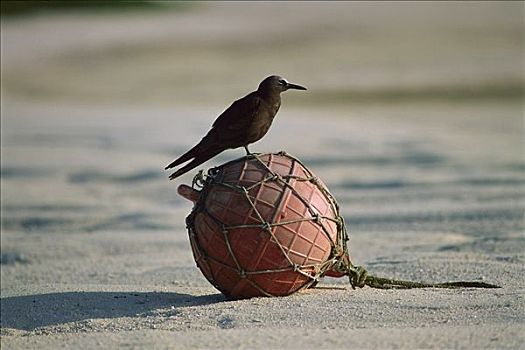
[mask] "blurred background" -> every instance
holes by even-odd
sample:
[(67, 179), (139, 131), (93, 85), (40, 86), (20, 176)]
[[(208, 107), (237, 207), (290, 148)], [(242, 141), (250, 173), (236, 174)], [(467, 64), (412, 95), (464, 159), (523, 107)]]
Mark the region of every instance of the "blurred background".
[[(256, 89), (262, 78), (275, 73), (309, 88), (307, 92), (291, 91), (284, 93), (282, 107), (268, 135), (250, 148), (257, 152), (286, 151), (300, 158), (326, 182), (339, 201), (351, 232), (367, 234), (415, 231), (453, 235), (456, 250), (515, 251), (517, 242), (523, 248), (524, 170), (524, 2), (173, 2), (151, 1), (118, 2), (2, 1), (1, 111), (2, 260), (3, 264), (69, 256), (79, 251), (25, 244), (23, 234), (114, 232), (176, 232), (190, 257), (183, 219), (192, 206), (175, 194), (178, 183), (190, 183), (193, 172), (170, 184), (162, 167), (200, 140), (215, 119), (233, 101)], [(228, 151), (207, 163), (208, 168), (244, 154), (242, 150)], [(120, 254), (117, 245), (108, 254)]]

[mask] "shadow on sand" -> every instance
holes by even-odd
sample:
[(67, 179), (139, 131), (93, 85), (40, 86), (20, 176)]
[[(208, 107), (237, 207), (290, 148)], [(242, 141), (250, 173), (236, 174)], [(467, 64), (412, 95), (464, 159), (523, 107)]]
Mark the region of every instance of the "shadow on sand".
[(91, 319), (142, 316), (158, 309), (175, 308), (175, 312), (179, 308), (211, 304), (224, 301), (225, 297), (220, 294), (198, 296), (176, 293), (152, 292), (66, 292), (62, 293), (53, 293), (1, 298), (1, 327), (31, 331), (37, 328), (41, 327)]

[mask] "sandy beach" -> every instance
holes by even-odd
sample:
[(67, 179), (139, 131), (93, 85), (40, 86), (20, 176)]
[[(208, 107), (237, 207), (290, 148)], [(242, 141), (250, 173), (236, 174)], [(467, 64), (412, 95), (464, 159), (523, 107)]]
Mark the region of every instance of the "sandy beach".
[[(148, 12), (110, 13), (45, 13), (26, 17), (2, 19), (1, 186), (1, 349), (219, 348), (285, 349), (525, 349), (525, 243), (524, 44), (523, 3), (271, 3), (201, 3), (187, 8)], [(171, 183), (162, 168), (201, 138), (216, 117), (234, 100), (254, 90), (261, 79), (274, 72), (309, 88), (308, 92), (285, 92), (282, 107), (268, 135), (250, 148), (261, 153), (284, 150), (300, 159), (326, 183), (340, 204), (350, 235), (352, 261), (378, 276), (429, 282), (482, 281), (499, 285), (500, 289), (426, 289), (400, 290), (352, 289), (345, 278), (325, 278), (317, 287), (287, 297), (228, 300), (209, 284), (194, 263), (184, 220), (192, 205), (175, 192), (180, 183), (190, 184), (194, 171)], [(226, 151), (201, 167), (208, 168), (243, 155), (243, 150)]]

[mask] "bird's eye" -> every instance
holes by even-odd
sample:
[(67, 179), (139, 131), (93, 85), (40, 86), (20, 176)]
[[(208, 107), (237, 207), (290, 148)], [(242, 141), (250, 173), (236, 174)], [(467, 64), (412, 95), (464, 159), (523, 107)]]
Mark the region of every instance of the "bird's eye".
[(284, 80), (280, 80), (279, 83), (281, 85), (286, 85), (286, 81)]

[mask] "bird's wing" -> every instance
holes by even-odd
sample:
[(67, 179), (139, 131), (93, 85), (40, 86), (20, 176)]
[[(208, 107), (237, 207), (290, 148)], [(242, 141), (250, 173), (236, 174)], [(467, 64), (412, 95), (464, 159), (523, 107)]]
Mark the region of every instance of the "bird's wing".
[(254, 92), (232, 103), (232, 105), (225, 110), (214, 122), (212, 127), (222, 131), (230, 131), (241, 130), (247, 127), (252, 121), (260, 106), (262, 99)]
[[(181, 156), (165, 167), (165, 169), (170, 169), (193, 158), (198, 159), (204, 158), (209, 154), (216, 154), (239, 143), (239, 138), (243, 139), (243, 135), (242, 131), (248, 128), (258, 110), (262, 99), (254, 92), (234, 102), (215, 120), (211, 130), (208, 133), (198, 144)], [(177, 177), (179, 173), (172, 175)], [(198, 161), (194, 166), (199, 165)], [(183, 170), (180, 174), (184, 173)], [(186, 171), (192, 168), (188, 168)]]

